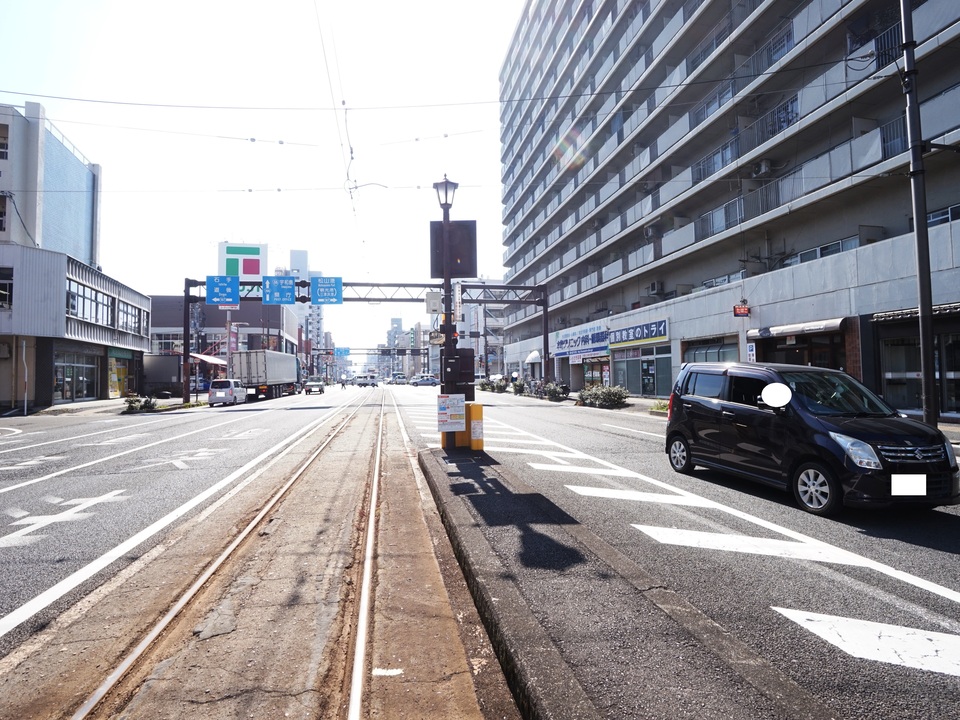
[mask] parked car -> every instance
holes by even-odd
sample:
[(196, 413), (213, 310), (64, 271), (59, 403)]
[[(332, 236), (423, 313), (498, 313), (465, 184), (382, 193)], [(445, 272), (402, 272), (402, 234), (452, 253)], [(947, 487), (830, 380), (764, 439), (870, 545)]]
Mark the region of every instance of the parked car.
[(415, 386), (425, 385), (432, 386), (436, 386), (440, 384), (438, 379), (431, 375), (425, 374), (415, 375), (410, 381), (409, 384)]
[(689, 474), (697, 464), (790, 491), (802, 509), (818, 515), (834, 514), (843, 506), (881, 506), (899, 504), (929, 507), (960, 504), (960, 474), (952, 445), (938, 429), (906, 417), (846, 373), (830, 369), (782, 364), (727, 363), (693, 363), (683, 365), (670, 395), (665, 448), (674, 471)]
[(208, 396), (208, 406), (212, 407), (216, 404), (228, 404), (233, 405), (246, 402), (247, 396), (247, 390), (240, 380), (236, 379), (219, 379), (211, 381)]
[(325, 385), (321, 377), (309, 377), (304, 386), (304, 390), (306, 394), (311, 394), (312, 392), (325, 393)]

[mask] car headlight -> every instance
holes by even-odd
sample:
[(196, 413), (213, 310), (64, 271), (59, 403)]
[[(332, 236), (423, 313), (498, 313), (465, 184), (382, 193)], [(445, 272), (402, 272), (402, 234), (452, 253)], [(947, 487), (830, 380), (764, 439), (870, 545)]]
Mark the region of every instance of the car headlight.
[(954, 449), (951, 442), (948, 438), (945, 443), (946, 456), (950, 464), (951, 468), (957, 467), (957, 461)]
[(860, 440), (839, 433), (831, 432), (829, 434), (841, 447), (852, 462), (859, 467), (876, 470), (882, 469), (881, 463), (874, 449), (868, 444)]

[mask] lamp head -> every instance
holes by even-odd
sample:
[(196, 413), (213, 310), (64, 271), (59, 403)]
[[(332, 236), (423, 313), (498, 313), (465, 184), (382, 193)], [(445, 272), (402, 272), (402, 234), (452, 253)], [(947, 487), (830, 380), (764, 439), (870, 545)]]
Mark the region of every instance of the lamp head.
[(448, 209), (452, 206), (455, 192), (458, 187), (458, 183), (448, 180), (446, 173), (442, 182), (434, 183), (433, 186), (437, 193), (439, 203), (441, 208)]

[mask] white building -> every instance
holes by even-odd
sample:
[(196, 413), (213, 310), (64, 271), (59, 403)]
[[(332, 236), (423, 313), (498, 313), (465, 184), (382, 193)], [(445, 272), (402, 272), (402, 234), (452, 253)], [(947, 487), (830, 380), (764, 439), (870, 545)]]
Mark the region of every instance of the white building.
[(116, 397), (138, 389), (143, 353), (149, 349), (150, 299), (100, 272), (99, 228), (101, 168), (89, 162), (45, 118), (42, 106), (28, 102), (22, 110), (10, 105), (0, 105), (0, 407), (48, 406), (55, 403)]
[[(903, 409), (920, 407), (918, 296), (902, 69), (900, 13), (898, 0), (594, 0), (590, 2), (529, 0), (501, 72), (505, 283), (547, 286), (550, 356), (546, 374), (579, 387), (591, 380), (623, 385), (635, 394), (665, 397), (682, 361), (697, 359), (781, 361), (845, 368)], [(960, 164), (952, 151), (933, 150), (924, 158), (940, 405), (945, 412), (960, 412)], [(960, 146), (960, 70), (950, 52), (960, 34), (960, 4), (953, 0), (917, 0), (912, 13), (924, 140), (950, 146)], [(514, 370), (542, 344), (542, 309), (511, 305), (506, 316), (506, 369)]]

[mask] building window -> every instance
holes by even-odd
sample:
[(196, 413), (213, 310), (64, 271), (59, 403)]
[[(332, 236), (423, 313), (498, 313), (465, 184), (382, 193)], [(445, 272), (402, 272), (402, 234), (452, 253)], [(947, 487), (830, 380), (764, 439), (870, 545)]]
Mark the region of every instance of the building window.
[(0, 267), (0, 309), (8, 309), (12, 308), (13, 300), (13, 267)]
[(144, 326), (143, 321), (143, 312), (137, 307), (123, 301), (117, 300), (117, 329), (126, 332), (142, 335)]
[(68, 316), (73, 317), (105, 327), (114, 327), (114, 298), (105, 293), (79, 283), (73, 280), (68, 280), (66, 310)]

